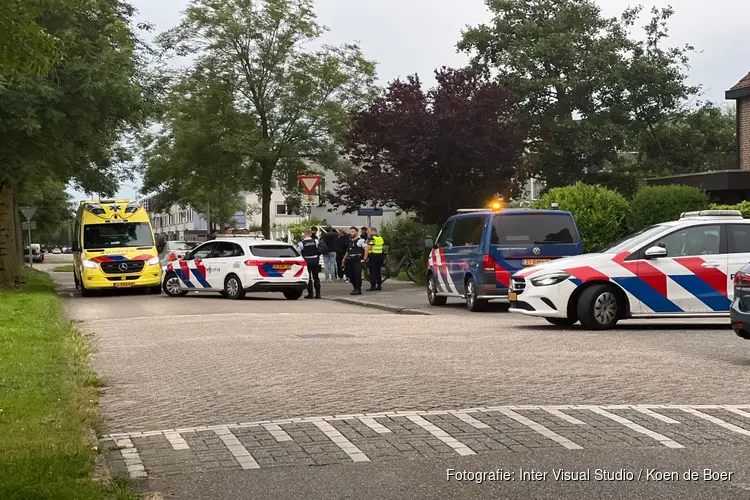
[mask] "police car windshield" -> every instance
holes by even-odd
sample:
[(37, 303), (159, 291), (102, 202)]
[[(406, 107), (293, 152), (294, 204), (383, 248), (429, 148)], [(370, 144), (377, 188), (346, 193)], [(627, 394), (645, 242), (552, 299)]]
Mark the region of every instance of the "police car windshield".
[(111, 223), (83, 225), (83, 249), (100, 249), (124, 247), (149, 247), (154, 246), (153, 236), (150, 228), (147, 223)]
[(662, 224), (658, 224), (637, 232), (621, 240), (611, 247), (610, 247), (601, 253), (617, 253), (629, 250), (639, 246), (664, 231), (666, 225)]
[(254, 245), (250, 247), (251, 254), (258, 257), (273, 258), (294, 258), (300, 255), (298, 251), (294, 247), (287, 245)]

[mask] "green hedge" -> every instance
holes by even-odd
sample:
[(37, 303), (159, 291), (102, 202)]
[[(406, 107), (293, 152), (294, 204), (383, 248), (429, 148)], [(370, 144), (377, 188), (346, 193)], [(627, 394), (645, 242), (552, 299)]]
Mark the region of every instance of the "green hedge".
[(735, 205), (731, 205), (711, 204), (710, 208), (716, 210), (739, 210), (742, 214), (744, 218), (750, 218), (750, 201), (743, 201), (740, 203)]
[(707, 195), (702, 191), (694, 187), (681, 185), (667, 185), (663, 186), (649, 186), (642, 189), (638, 192), (630, 203), (630, 212), (627, 218), (628, 231), (635, 232), (655, 224), (678, 219), (683, 212), (709, 209), (709, 201)]
[(292, 236), (294, 242), (297, 242), (303, 238), (304, 231), (309, 229), (313, 226), (322, 226), (322, 220), (317, 218), (312, 218), (304, 219), (290, 225), (288, 229)]
[(380, 234), (383, 238), (385, 244), (388, 248), (388, 259), (391, 270), (395, 271), (398, 264), (408, 250), (417, 261), (420, 272), (418, 276), (413, 276), (419, 283), (424, 284), (427, 273), (427, 261), (428, 253), (424, 246), (424, 241), (426, 237), (436, 238), (439, 227), (422, 224), (413, 217), (409, 216), (400, 216), (385, 224), (380, 230)]

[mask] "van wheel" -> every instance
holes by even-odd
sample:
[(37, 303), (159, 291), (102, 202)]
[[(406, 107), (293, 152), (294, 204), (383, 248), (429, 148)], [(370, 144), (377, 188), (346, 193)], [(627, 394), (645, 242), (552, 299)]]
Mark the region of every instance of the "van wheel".
[(601, 284), (599, 285), (594, 285), (584, 290), (579, 298), (577, 306), (577, 315), (583, 327), (592, 330), (599, 330), (612, 329), (620, 318), (622, 307), (618, 300), (616, 292), (610, 285)]
[(427, 291), (428, 301), (430, 305), (435, 306), (444, 306), (447, 302), (447, 297), (437, 295), (437, 287), (434, 275), (433, 275), (428, 278), (427, 283)]
[(90, 289), (87, 289), (83, 283), (83, 282), (80, 283), (81, 295), (83, 297), (91, 297), (94, 295), (94, 291)]
[(162, 287), (166, 295), (170, 297), (184, 297), (189, 292), (179, 289), (179, 279), (175, 272), (170, 272), (165, 276)]
[(477, 298), (478, 293), (475, 282), (471, 276), (466, 281), (465, 287), (466, 289), (466, 304), (468, 309), (473, 312), (477, 312), (486, 311), (488, 304), (488, 300), (481, 300)]
[(151, 294), (160, 295), (162, 291), (162, 289), (161, 285), (158, 285), (150, 287), (150, 292)]
[(226, 298), (234, 300), (242, 299), (245, 295), (245, 291), (239, 278), (239, 277), (234, 274), (230, 274), (225, 280), (224, 291)]
[(559, 326), (570, 326), (574, 325), (577, 321), (577, 319), (573, 318), (545, 318), (548, 322), (554, 325)]

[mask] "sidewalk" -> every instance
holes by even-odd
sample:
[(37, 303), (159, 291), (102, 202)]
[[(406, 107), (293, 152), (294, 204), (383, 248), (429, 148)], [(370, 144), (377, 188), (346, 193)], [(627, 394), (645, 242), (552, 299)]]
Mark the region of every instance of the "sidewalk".
[(322, 283), (322, 294), (323, 298), (339, 302), (384, 310), (401, 314), (424, 315), (432, 314), (427, 311), (430, 307), (428, 303), (425, 288), (414, 283), (389, 279), (383, 286), (383, 291), (377, 292), (368, 292), (364, 290), (370, 286), (367, 282), (363, 283), (363, 295), (355, 296), (349, 295), (352, 290), (351, 284), (342, 282), (330, 283)]

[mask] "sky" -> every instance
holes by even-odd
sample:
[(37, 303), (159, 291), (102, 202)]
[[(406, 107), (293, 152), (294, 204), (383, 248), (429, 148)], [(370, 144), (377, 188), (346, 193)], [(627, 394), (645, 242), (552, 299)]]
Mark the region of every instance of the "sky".
[[(483, 0), (317, 0), (316, 7), (319, 21), (331, 30), (324, 35), (324, 43), (337, 44), (358, 41), (366, 57), (377, 62), (379, 83), (384, 85), (395, 78), (417, 73), (428, 88), (435, 83), (431, 73), (441, 65), (459, 67), (469, 61), (467, 56), (456, 52), (455, 46), (466, 26), (489, 22), (491, 18)], [(676, 11), (670, 22), (671, 37), (669, 45), (692, 44), (696, 50), (691, 56), (689, 84), (703, 86), (702, 99), (724, 104), (724, 92), (750, 71), (750, 61), (742, 56), (746, 42), (745, 29), (750, 13), (750, 3), (746, 0), (716, 0), (709, 2), (702, 0), (671, 0)], [(158, 33), (177, 25), (190, 0), (129, 0), (138, 10), (137, 20), (153, 23)], [(639, 3), (625, 0), (597, 0), (604, 14), (614, 17), (630, 6)], [(122, 185), (117, 197), (133, 198), (139, 185), (137, 181), (127, 186)], [(650, 3), (641, 0), (645, 6), (665, 7), (671, 2), (655, 0)], [(82, 194), (71, 191), (75, 198), (80, 199)]]

